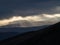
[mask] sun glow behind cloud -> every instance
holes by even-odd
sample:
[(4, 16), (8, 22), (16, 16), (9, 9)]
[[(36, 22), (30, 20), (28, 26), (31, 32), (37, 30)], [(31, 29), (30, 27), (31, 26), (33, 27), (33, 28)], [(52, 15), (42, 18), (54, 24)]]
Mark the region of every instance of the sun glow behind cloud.
[(8, 19), (4, 19), (0, 20), (0, 26), (3, 26), (8, 25), (12, 22), (16, 21), (25, 20), (32, 22), (45, 21), (50, 21), (51, 23), (51, 21), (55, 23), (55, 22), (60, 21), (60, 14), (55, 14), (49, 15), (51, 14), (40, 14), (40, 15), (28, 16), (24, 17), (20, 16), (14, 16)]

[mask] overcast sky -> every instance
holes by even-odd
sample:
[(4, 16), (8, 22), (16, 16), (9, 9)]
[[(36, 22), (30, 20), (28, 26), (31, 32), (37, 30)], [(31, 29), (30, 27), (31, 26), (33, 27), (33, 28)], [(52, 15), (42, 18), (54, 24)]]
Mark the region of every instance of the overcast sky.
[(46, 13), (51, 14), (60, 13), (60, 0), (0, 0), (0, 20), (2, 18), (6, 18), (11, 16), (15, 16), (16, 15), (17, 16), (18, 15), (22, 16), (31, 15), (44, 14)]
[[(35, 19), (38, 20), (38, 19), (42, 19), (43, 20), (43, 19), (46, 19), (46, 16), (45, 15), (48, 14), (48, 15), (52, 15), (52, 16), (50, 16), (49, 20), (53, 16), (54, 17), (55, 16), (55, 18), (54, 19), (56, 19), (56, 14), (60, 15), (60, 0), (0, 0), (0, 22), (1, 24), (0, 25), (3, 24), (5, 22), (5, 23), (10, 21), (11, 22), (10, 20), (13, 20), (13, 17), (15, 21), (14, 15), (16, 18), (19, 18), (15, 16), (20, 16), (20, 18), (16, 20), (21, 20), (21, 17), (22, 19), (29, 19), (25, 17), (29, 17), (30, 16), (29, 20), (31, 20), (31, 18), (33, 17), (33, 20), (35, 20)], [(40, 16), (40, 18), (39, 18), (39, 15), (42, 15), (45, 14), (43, 17), (42, 16)], [(36, 19), (35, 17), (37, 17)], [(8, 20), (7, 18), (9, 18)], [(36, 16), (34, 17), (34, 16)], [(2, 23), (2, 22), (4, 22)], [(32, 17), (31, 17), (32, 16)], [(45, 16), (45, 17), (44, 16)], [(48, 17), (49, 17), (49, 16)], [(24, 17), (24, 18), (23, 17)], [(12, 18), (12, 19), (11, 19)], [(41, 20), (40, 20), (41, 21)]]

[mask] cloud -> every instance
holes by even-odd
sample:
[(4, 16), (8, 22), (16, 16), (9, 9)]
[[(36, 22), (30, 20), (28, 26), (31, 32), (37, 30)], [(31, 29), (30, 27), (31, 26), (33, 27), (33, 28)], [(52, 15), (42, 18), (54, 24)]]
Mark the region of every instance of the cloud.
[[(28, 24), (30, 21), (30, 24), (34, 25), (36, 25), (34, 24), (39, 25), (41, 21), (48, 23), (46, 22), (52, 22), (53, 23), (59, 21), (60, 17), (59, 14), (60, 16), (60, 1), (58, 0), (0, 0), (0, 26), (9, 25), (11, 22), (14, 23), (14, 21), (19, 21), (23, 20), (28, 21)], [(39, 22), (39, 24), (37, 23), (31, 23), (34, 22)]]
[[(14, 16), (8, 19), (2, 19), (2, 20), (0, 20), (0, 26), (5, 26), (5, 25), (9, 25), (10, 23), (13, 23), (14, 24), (15, 21), (18, 23), (17, 21), (21, 22), (21, 21), (27, 21), (30, 22), (31, 24), (33, 24), (32, 22), (42, 22), (43, 21), (43, 22), (53, 22), (53, 23), (59, 22), (60, 21), (60, 14), (53, 14), (53, 15), (49, 15), (50, 14), (34, 15), (34, 16), (26, 16), (26, 17), (22, 17), (22, 16)], [(43, 24), (43, 23), (41, 25)], [(22, 22), (23, 23), (23, 22)], [(38, 24), (37, 24), (38, 25)]]
[[(0, 0), (0, 19), (7, 18), (14, 16), (24, 16), (32, 15), (45, 14), (53, 14), (60, 13), (60, 11), (56, 11), (56, 9), (58, 10), (59, 5), (60, 7), (60, 1), (58, 0)], [(56, 8), (56, 7), (57, 7), (58, 8)], [(15, 15), (15, 14), (16, 14), (17, 15)]]

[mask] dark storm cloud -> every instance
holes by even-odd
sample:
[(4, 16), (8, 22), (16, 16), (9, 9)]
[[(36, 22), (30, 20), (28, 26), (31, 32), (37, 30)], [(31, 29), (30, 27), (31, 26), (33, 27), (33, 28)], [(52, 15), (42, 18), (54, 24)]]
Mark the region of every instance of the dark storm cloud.
[(23, 16), (29, 15), (33, 15), (45, 13), (52, 14), (56, 13), (60, 13), (59, 11), (55, 11), (55, 9), (54, 8), (58, 6), (60, 6), (60, 1), (58, 0), (0, 0), (0, 19), (3, 18), (13, 16), (17, 15), (16, 16), (18, 15)]

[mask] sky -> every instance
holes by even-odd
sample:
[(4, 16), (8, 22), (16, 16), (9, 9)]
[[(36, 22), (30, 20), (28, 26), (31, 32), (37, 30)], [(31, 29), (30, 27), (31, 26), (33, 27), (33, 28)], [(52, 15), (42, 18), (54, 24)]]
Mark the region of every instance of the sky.
[[(26, 23), (24, 22), (25, 24), (28, 22), (30, 22), (27, 24), (30, 24), (34, 26), (35, 25), (34, 22), (37, 22), (36, 26), (37, 25), (38, 27), (39, 24), (38, 23), (42, 22), (42, 21), (47, 23), (48, 21), (49, 24), (52, 23), (50, 24), (60, 21), (60, 0), (0, 0), (0, 26), (3, 26), (11, 24), (12, 23), (13, 25), (16, 20), (17, 24), (19, 20), (20, 24), (24, 21), (27, 21), (26, 22)], [(20, 21), (23, 20), (22, 22)], [(33, 23), (32, 24), (32, 22), (33, 22)], [(43, 26), (43, 23), (42, 24)], [(40, 25), (41, 25), (41, 24), (40, 23)], [(46, 25), (47, 25), (47, 24), (46, 23)], [(23, 26), (24, 26), (24, 25), (23, 24)], [(29, 26), (27, 26), (27, 27), (28, 27)], [(25, 26), (26, 26), (26, 25), (25, 25)]]

